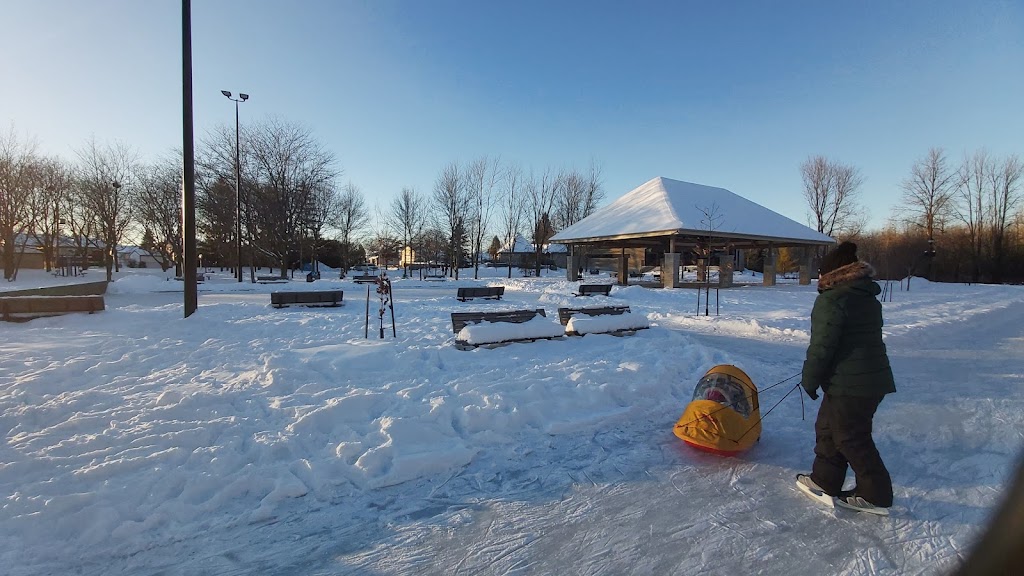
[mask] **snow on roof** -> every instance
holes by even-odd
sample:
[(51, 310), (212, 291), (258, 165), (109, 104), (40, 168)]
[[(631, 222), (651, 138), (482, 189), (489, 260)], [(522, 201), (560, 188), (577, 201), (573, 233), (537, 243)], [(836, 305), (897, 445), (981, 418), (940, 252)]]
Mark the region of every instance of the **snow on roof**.
[[(517, 234), (512, 245), (513, 246), (511, 251), (514, 253), (522, 253), (533, 252), (534, 250), (533, 244), (520, 234)], [(499, 252), (505, 253), (509, 251), (509, 244), (504, 244)]]
[(664, 178), (657, 177), (636, 188), (577, 223), (557, 233), (550, 241), (564, 243), (574, 241), (632, 235), (651, 235), (676, 232), (706, 234), (709, 229), (707, 212), (715, 217), (713, 231), (719, 234), (780, 240), (793, 240), (806, 243), (835, 243), (832, 238), (742, 197), (726, 189)]

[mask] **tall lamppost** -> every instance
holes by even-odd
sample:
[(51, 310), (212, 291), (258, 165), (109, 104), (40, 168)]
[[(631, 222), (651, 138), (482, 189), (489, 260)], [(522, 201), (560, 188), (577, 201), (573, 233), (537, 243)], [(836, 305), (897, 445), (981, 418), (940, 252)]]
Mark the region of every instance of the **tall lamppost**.
[[(116, 239), (108, 238), (109, 243), (106, 247), (110, 257), (110, 266), (109, 270), (115, 270), (118, 268), (116, 259), (117, 255)], [(111, 184), (114, 190), (114, 195), (119, 197), (119, 191), (122, 185), (119, 181), (115, 180)]]
[(242, 282), (243, 278), (241, 264), (241, 234), (240, 211), (240, 161), (239, 128), (239, 113), (238, 104), (247, 100), (249, 96), (243, 93), (239, 93), (237, 99), (232, 97), (232, 92), (223, 90), (220, 92), (229, 99), (235, 102), (236, 120), (236, 152), (235, 157), (236, 187), (236, 220), (235, 224), (236, 240), (236, 246), (237, 278), (238, 282)]

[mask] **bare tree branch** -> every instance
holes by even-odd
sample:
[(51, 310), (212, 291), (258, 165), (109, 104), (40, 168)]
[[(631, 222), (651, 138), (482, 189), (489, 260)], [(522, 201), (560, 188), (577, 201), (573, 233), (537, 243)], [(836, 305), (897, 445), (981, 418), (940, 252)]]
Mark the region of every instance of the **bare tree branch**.
[(133, 209), (136, 204), (131, 197), (135, 191), (135, 175), (138, 155), (136, 151), (127, 145), (119, 142), (101, 145), (91, 138), (78, 152), (79, 160), (79, 179), (83, 208), (88, 218), (94, 222), (102, 244), (108, 282), (112, 280), (113, 271), (117, 268), (117, 249), (133, 220)]
[[(12, 124), (6, 134), (0, 134), (0, 242), (2, 242), (2, 257), (5, 280), (12, 281), (16, 278), (17, 268), (16, 253), (21, 254), (25, 245), (32, 218), (29, 202), (38, 168), (36, 152), (37, 145), (33, 139), (20, 139)], [(16, 244), (20, 244), (21, 248), (16, 250)], [(20, 236), (21, 242), (16, 242)]]
[(339, 231), (343, 250), (342, 257), (342, 274), (348, 271), (351, 261), (352, 245), (357, 235), (365, 229), (369, 221), (369, 212), (366, 206), (365, 199), (359, 187), (350, 182), (343, 187), (336, 213), (336, 220), (332, 223)]
[(182, 187), (181, 158), (179, 152), (174, 156), (168, 156), (152, 164), (137, 167), (135, 200), (137, 217), (144, 228), (152, 237), (154, 246), (142, 246), (159, 260), (162, 269), (166, 270), (173, 266), (177, 275), (182, 274), (181, 265), (183, 252), (182, 213), (181, 193)]

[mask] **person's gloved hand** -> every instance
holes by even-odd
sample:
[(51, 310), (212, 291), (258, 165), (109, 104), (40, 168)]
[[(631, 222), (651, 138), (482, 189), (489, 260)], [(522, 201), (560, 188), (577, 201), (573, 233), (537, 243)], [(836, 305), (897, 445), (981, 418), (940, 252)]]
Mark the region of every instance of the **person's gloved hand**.
[(819, 399), (818, 398), (817, 390), (818, 386), (807, 382), (802, 382), (802, 386), (806, 392), (809, 397), (813, 400)]

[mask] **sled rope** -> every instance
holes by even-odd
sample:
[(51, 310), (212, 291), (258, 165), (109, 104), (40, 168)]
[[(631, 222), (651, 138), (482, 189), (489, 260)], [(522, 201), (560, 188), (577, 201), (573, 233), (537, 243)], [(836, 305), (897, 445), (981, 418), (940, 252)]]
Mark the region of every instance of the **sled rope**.
[[(772, 406), (769, 410), (759, 417), (758, 421), (744, 432), (740, 437), (735, 440), (737, 443), (751, 430), (759, 423), (787, 397), (791, 394), (798, 389), (800, 384), (799, 383), (790, 390), (777, 402)], [(790, 379), (796, 376), (790, 377)]]
[[(715, 414), (719, 411), (730, 408), (740, 400), (738, 400), (728, 404), (725, 404), (721, 407), (704, 415), (694, 419), (681, 425), (677, 424), (676, 426), (688, 426), (704, 418)], [(763, 415), (759, 415), (758, 421), (738, 438), (732, 441), (738, 442), (741, 439), (769, 413), (790, 394), (794, 391), (790, 390), (785, 396)], [(769, 390), (793, 379), (803, 374), (799, 372), (792, 376), (758, 391), (758, 393)], [(793, 388), (795, 390), (799, 383)]]

